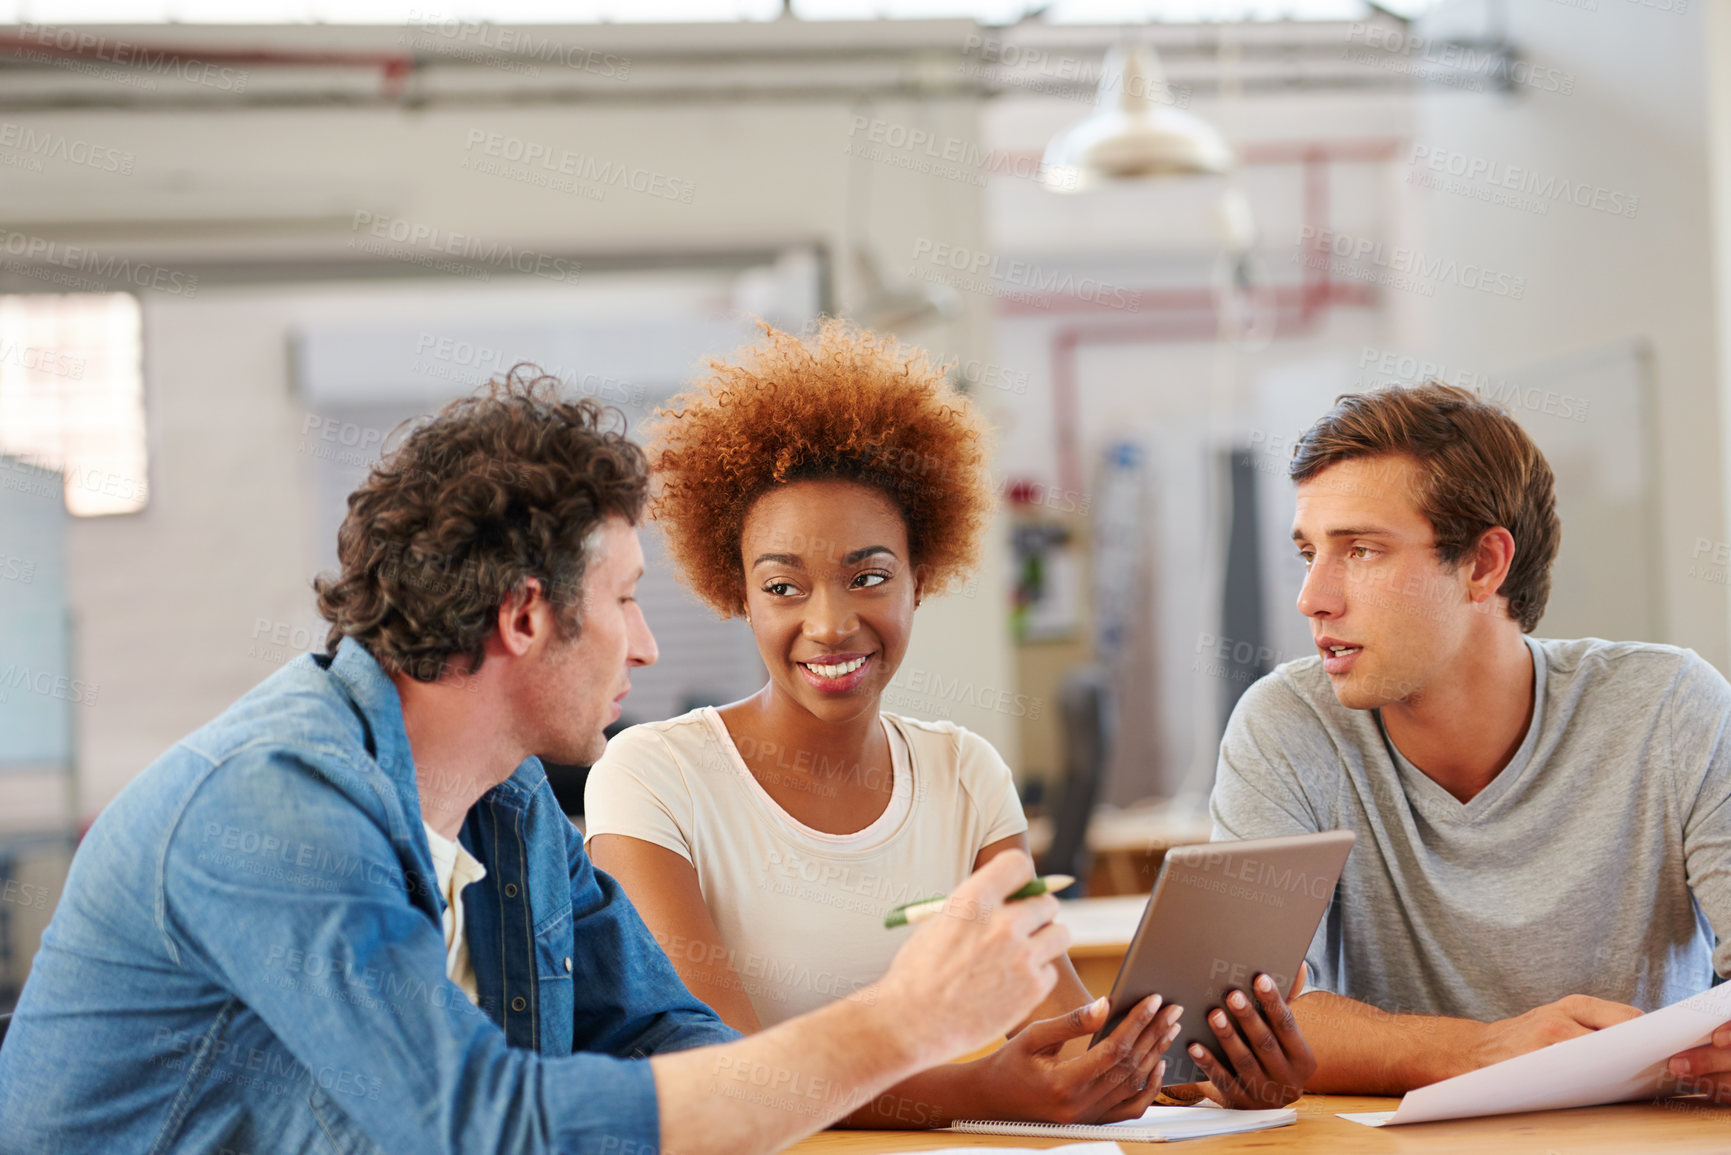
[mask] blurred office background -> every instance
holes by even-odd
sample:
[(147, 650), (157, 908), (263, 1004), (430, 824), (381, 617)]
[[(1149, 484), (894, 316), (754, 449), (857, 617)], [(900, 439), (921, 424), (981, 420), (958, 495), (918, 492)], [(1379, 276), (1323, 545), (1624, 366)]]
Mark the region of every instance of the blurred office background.
[[(979, 580), (925, 611), (886, 708), (963, 723), (991, 739), (1015, 768), (1050, 854), (1071, 863), (1124, 851), (1094, 890), (1146, 886), (1134, 855), (1194, 827), (1226, 712), (1255, 677), (1312, 649), (1296, 596), (1286, 465), (1294, 438), (1343, 391), (1437, 377), (1502, 400), (1545, 449), (1557, 473), (1565, 539), (1542, 635), (1647, 639), (1685, 645), (1728, 668), (1725, 382), (1731, 224), (1731, 23), (1701, 0), (507, 0), (424, 9), (373, 0), (0, 0), (0, 326), (0, 1008), (21, 983), (80, 830), (156, 755), (289, 659), (324, 645), (308, 582), (331, 564), (345, 497), (399, 424), (528, 359), (639, 422), (713, 356), (750, 339), (755, 316), (789, 328), (837, 312), (936, 351), (1000, 432), (994, 469), (1004, 502)], [(664, 660), (634, 680), (633, 722), (751, 693), (762, 673), (744, 626), (711, 619), (653, 559), (643, 598)]]

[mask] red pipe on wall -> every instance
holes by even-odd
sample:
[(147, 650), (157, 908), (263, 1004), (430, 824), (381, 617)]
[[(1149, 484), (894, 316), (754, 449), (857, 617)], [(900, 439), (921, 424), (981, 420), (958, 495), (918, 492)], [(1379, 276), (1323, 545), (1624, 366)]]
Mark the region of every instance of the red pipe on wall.
[[(1072, 493), (1083, 491), (1081, 462), (1076, 354), (1082, 344), (1210, 340), (1219, 333), (1218, 297), (1213, 287), (1142, 291), (1137, 302), (1139, 315), (1135, 321), (1071, 323), (1056, 328), (1051, 338), (1053, 417), (1060, 487)], [(1402, 142), (1394, 139), (1350, 141), (1296, 142), (1245, 146), (1240, 161), (1247, 165), (1302, 165), (1302, 220), (1317, 236), (1327, 227), (1329, 212), (1328, 182), (1332, 163), (1385, 162), (1398, 156)], [(1312, 331), (1332, 306), (1374, 307), (1381, 298), (1374, 286), (1334, 281), (1326, 260), (1316, 266), (1304, 261), (1298, 285), (1273, 288), (1274, 335), (1292, 336)], [(1000, 315), (1036, 315), (1098, 313), (1111, 307), (1095, 299), (1084, 299), (1071, 294), (1049, 294), (1003, 302)]]
[(415, 56), (403, 53), (311, 52), (197, 47), (124, 40), (89, 31), (78, 31), (71, 26), (44, 26), (36, 36), (10, 34), (0, 35), (0, 54), (27, 61), (34, 55), (67, 60), (99, 61), (109, 66), (123, 68), (171, 59), (199, 64), (264, 67), (342, 67), (380, 70), (383, 95), (399, 96), (404, 82), (416, 63)]

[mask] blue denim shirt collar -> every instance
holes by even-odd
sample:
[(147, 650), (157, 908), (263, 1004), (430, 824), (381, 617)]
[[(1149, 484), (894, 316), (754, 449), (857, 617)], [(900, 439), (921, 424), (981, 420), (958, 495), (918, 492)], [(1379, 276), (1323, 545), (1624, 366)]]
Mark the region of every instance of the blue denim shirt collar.
[(395, 786), (408, 814), (419, 821), (419, 800), (414, 764), (406, 732), (400, 696), (391, 678), (377, 660), (353, 637), (343, 637), (331, 661), (329, 671), (356, 706), (367, 728), (370, 750), (378, 766)]
[[(434, 877), (431, 853), (421, 827), (422, 818), (415, 765), (406, 730), (401, 699), (393, 679), (363, 645), (351, 637), (344, 637), (330, 660), (329, 671), (358, 710), (368, 732), (368, 745), (377, 765), (393, 785), (402, 808), (404, 828), (398, 830), (393, 811), (391, 838), (407, 847), (416, 866), (428, 878)], [(538, 758), (525, 759), (508, 779), (487, 791), (480, 800), (516, 811), (526, 811), (547, 776)], [(443, 895), (439, 896), (439, 912), (443, 910)]]
[[(366, 745), (377, 767), (394, 789), (397, 806), (384, 806), (389, 837), (412, 866), (412, 872), (431, 883), (437, 876), (422, 821), (417, 779), (398, 692), (390, 676), (364, 646), (351, 637), (344, 637), (329, 662), (329, 672), (343, 693), (351, 700), (366, 730)], [(411, 897), (430, 910), (436, 922), (443, 915), (445, 900), (436, 884), (415, 888)]]

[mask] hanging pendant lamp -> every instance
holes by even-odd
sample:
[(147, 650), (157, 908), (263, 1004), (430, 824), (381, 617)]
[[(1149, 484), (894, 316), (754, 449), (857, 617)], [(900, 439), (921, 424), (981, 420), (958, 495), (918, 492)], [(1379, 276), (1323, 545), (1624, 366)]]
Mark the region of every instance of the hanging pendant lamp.
[(1231, 170), (1237, 159), (1223, 137), (1205, 121), (1172, 106), (1170, 90), (1155, 52), (1147, 45), (1119, 43), (1107, 52), (1092, 115), (1050, 141), (1043, 158), (1042, 181), (1054, 191), (1080, 192), (1114, 181), (1170, 175), (1219, 175)]

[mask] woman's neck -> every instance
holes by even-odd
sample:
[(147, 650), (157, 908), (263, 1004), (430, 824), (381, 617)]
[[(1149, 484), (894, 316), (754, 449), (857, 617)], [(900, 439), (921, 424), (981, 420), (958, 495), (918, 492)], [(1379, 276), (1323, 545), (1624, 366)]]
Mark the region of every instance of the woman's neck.
[(835, 719), (820, 718), (777, 692), (772, 682), (756, 695), (720, 709), (721, 718), (749, 770), (768, 794), (793, 817), (805, 825), (830, 833), (853, 833), (870, 825), (887, 808), (893, 785), (891, 754), (875, 700), (857, 715)]

